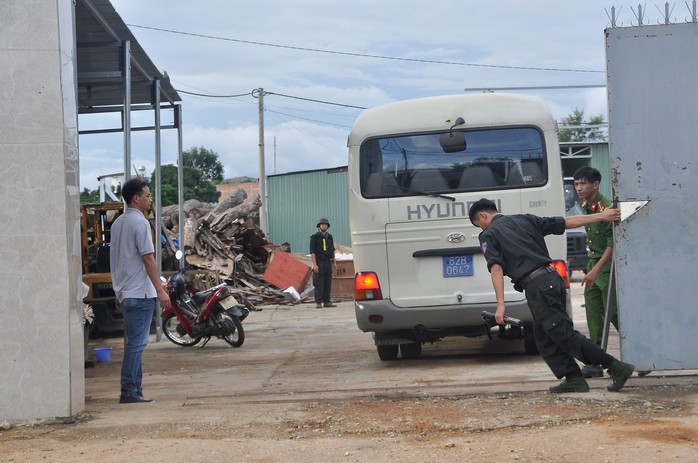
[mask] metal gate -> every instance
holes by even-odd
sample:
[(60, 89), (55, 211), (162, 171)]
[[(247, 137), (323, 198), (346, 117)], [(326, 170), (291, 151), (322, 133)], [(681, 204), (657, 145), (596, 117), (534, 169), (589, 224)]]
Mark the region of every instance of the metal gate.
[[(621, 352), (623, 359), (636, 365), (640, 370), (663, 369), (698, 369), (698, 284), (696, 267), (698, 260), (698, 83), (698, 22), (606, 29), (609, 112), (609, 133), (612, 164), (612, 184), (615, 198), (624, 209), (634, 213), (615, 227), (614, 259), (621, 332)], [(647, 204), (635, 210), (646, 200)]]

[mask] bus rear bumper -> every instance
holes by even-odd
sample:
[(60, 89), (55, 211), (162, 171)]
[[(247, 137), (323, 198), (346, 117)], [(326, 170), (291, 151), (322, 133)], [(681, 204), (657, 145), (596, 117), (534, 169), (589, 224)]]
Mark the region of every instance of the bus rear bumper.
[[(404, 339), (425, 340), (452, 335), (477, 336), (486, 334), (483, 321), (480, 315), (482, 311), (496, 312), (496, 303), (418, 307), (397, 307), (389, 300), (380, 300), (376, 301), (354, 301), (357, 324), (360, 330)], [(529, 322), (533, 320), (525, 300), (507, 303), (507, 315)], [(389, 336), (378, 336), (384, 338), (388, 342)]]

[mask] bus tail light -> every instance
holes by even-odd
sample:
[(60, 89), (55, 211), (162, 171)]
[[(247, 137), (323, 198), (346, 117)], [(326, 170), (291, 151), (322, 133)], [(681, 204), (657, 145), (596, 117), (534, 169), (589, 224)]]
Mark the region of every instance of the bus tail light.
[(365, 300), (377, 300), (382, 299), (382, 294), (377, 275), (373, 272), (360, 272), (355, 274), (355, 280), (354, 299), (358, 301)]
[(570, 289), (570, 281), (567, 269), (567, 263), (563, 260), (556, 260), (551, 263), (551, 265), (557, 272), (563, 280), (566, 288)]

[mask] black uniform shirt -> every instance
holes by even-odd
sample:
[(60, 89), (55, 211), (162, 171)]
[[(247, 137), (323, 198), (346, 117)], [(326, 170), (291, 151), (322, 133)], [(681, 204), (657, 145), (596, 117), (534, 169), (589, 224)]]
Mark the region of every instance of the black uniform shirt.
[(562, 235), (565, 231), (565, 222), (563, 217), (539, 217), (531, 214), (509, 215), (499, 214), (493, 217), (489, 227), (479, 234), (479, 238), (482, 250), (487, 262), (488, 270), (495, 264), (499, 264), (503, 269), (505, 275), (509, 276), (515, 283), (519, 281), (531, 272), (552, 262), (543, 237), (550, 234)]
[(316, 254), (316, 261), (326, 261), (335, 259), (334, 258), (335, 251), (332, 234), (328, 233), (323, 234), (319, 231), (311, 236), (310, 241), (310, 254)]

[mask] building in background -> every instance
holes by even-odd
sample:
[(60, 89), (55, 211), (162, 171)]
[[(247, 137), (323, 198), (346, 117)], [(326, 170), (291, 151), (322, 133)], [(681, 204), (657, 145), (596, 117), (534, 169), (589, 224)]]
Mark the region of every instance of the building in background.
[(222, 202), (238, 189), (244, 189), (248, 197), (256, 195), (260, 193), (259, 179), (243, 176), (241, 177), (237, 177), (226, 179), (215, 187), (220, 194), (219, 203)]

